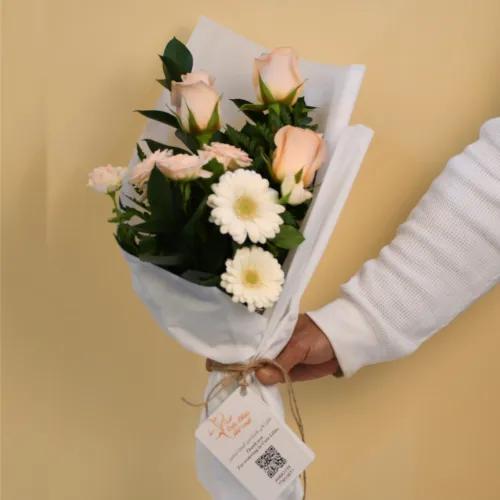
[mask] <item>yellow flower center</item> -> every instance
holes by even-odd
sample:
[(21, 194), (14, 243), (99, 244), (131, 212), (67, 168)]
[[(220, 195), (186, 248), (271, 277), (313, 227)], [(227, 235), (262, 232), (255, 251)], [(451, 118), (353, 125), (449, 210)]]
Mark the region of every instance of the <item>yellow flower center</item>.
[(256, 217), (257, 211), (257, 205), (255, 201), (251, 197), (243, 195), (237, 199), (234, 205), (234, 209), (239, 218), (244, 219), (252, 219)]
[(245, 282), (246, 285), (252, 287), (258, 286), (260, 283), (260, 279), (259, 275), (257, 271), (253, 269), (247, 269), (244, 274), (244, 278)]

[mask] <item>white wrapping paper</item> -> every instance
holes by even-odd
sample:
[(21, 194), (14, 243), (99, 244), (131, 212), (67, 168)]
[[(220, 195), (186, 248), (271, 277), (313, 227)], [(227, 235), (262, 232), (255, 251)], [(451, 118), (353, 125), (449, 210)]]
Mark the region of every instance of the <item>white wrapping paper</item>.
[[(372, 131), (364, 126), (348, 126), (353, 107), (362, 81), (364, 67), (359, 65), (336, 66), (300, 61), (301, 73), (307, 80), (305, 91), (306, 103), (318, 107), (314, 117), (325, 137), (328, 147), (328, 158), (316, 180), (314, 199), (303, 226), (305, 240), (285, 263), (286, 281), (279, 302), (263, 315), (249, 312), (243, 305), (233, 303), (230, 297), (217, 288), (196, 285), (151, 264), (143, 262), (129, 254), (124, 255), (130, 266), (134, 290), (151, 311), (163, 330), (192, 352), (225, 363), (246, 361), (255, 356), (274, 358), (286, 344), (292, 333), (298, 314), (301, 297), (323, 253), (372, 137)], [(223, 120), (235, 126), (241, 125), (245, 118), (228, 99), (233, 98), (255, 99), (251, 76), (253, 59), (266, 49), (205, 18), (201, 18), (187, 43), (194, 57), (194, 69), (204, 69), (216, 77), (216, 88), (224, 94), (221, 109)], [(197, 443), (197, 476), (215, 500), (249, 500), (253, 498), (233, 477), (201, 444)], [(164, 143), (172, 144), (176, 142), (171, 129), (161, 123), (149, 120), (142, 138), (151, 138)], [(283, 416), (283, 406), (277, 387), (264, 387), (254, 381), (257, 390), (278, 415)], [(297, 482), (280, 496), (278, 500), (297, 500), (302, 498), (301, 482)], [(156, 109), (164, 109), (169, 103), (169, 92), (164, 90)], [(221, 374), (211, 373), (205, 394), (220, 380)], [(211, 412), (228, 395), (222, 393), (210, 406)], [(130, 168), (137, 163), (138, 159), (136, 155), (131, 159)]]

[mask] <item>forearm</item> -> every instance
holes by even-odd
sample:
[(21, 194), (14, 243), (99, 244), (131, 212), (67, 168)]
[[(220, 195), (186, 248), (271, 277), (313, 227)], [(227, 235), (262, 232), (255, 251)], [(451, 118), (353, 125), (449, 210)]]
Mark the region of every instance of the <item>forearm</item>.
[(353, 278), (342, 287), (342, 296), (330, 304), (309, 314), (312, 319), (329, 337), (345, 375), (350, 376), (363, 366), (404, 356), (414, 351), (420, 344), (445, 325), (497, 282), (500, 274), (500, 118), (488, 122), (482, 127), (480, 139), (451, 160), (398, 231), (393, 241), (383, 249), (377, 258), (367, 262)]

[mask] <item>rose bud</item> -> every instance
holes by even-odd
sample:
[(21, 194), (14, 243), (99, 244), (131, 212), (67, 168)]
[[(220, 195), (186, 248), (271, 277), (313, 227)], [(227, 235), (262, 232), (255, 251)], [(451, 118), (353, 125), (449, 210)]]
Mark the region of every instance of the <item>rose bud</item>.
[(312, 130), (287, 125), (279, 129), (274, 138), (276, 149), (273, 156), (272, 169), (273, 174), (276, 180), (282, 181), (289, 175), (294, 175), (302, 170), (301, 179), (305, 188), (312, 183), (315, 173), (324, 161), (326, 152), (325, 143), (322, 135)]
[(281, 184), (281, 196), (286, 199), (286, 203), (290, 205), (299, 205), (307, 201), (312, 198), (312, 194), (309, 190), (305, 189), (302, 180), (297, 181), (296, 177), (298, 174), (294, 175), (290, 174), (285, 177)]
[(299, 72), (297, 55), (292, 48), (284, 47), (275, 49), (268, 54), (264, 54), (254, 60), (254, 64), (253, 81), (257, 96), (260, 102), (267, 104), (275, 102), (281, 102), (285, 104), (294, 104), (299, 96), (303, 86), (303, 80)]
[(171, 97), (171, 102), (172, 106), (176, 107), (180, 107), (181, 103), (181, 88), (194, 84), (198, 82), (202, 82), (212, 87), (215, 81), (213, 77), (208, 73), (204, 71), (198, 71), (194, 72), (188, 73), (181, 76), (182, 82), (172, 82)]
[(183, 75), (183, 82), (172, 82), (171, 103), (175, 107), (176, 113), (182, 127), (186, 132), (194, 134), (200, 134), (204, 132), (214, 132), (220, 128), (219, 105), (220, 96), (212, 86), (213, 80), (206, 72), (197, 72)]

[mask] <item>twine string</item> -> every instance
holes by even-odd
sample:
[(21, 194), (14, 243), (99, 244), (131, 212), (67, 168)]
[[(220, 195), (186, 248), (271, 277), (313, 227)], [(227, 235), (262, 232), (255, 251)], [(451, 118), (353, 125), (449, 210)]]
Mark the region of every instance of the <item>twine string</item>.
[[(249, 384), (249, 376), (260, 368), (267, 366), (272, 366), (279, 370), (282, 375), (287, 388), (288, 401), (291, 412), (300, 434), (301, 439), (305, 444), (305, 435), (303, 422), (292, 381), (288, 373), (281, 364), (272, 359), (264, 358), (259, 358), (245, 363), (230, 363), (226, 364), (207, 359), (207, 369), (209, 372), (218, 371), (226, 375), (210, 389), (204, 401), (200, 402), (193, 402), (183, 397), (181, 398), (184, 403), (193, 407), (204, 407), (207, 419), (209, 415), (209, 403), (214, 399), (229, 386), (236, 381), (244, 394)], [(304, 489), (303, 499), (306, 500), (306, 488), (307, 484), (306, 471), (302, 473), (303, 491)]]

